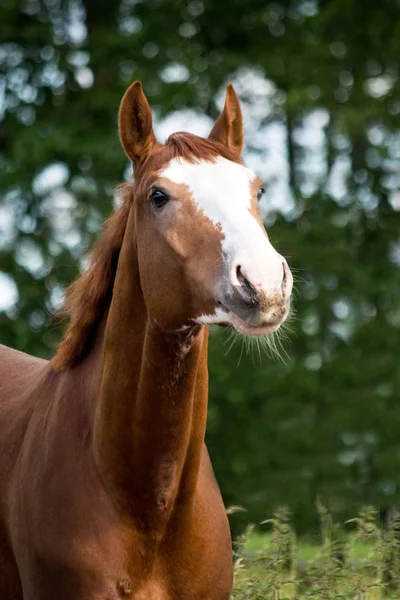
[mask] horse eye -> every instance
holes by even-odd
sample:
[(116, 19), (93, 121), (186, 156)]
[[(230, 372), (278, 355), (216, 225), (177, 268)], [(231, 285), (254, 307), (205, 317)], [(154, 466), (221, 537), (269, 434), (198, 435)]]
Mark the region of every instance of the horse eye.
[(263, 187), (262, 186), (258, 192), (257, 197), (258, 202), (262, 201), (261, 200), (261, 199), (265, 193), (265, 188)]
[(154, 206), (158, 209), (162, 208), (163, 206), (167, 204), (170, 198), (163, 192), (160, 190), (153, 190), (151, 193), (151, 200)]

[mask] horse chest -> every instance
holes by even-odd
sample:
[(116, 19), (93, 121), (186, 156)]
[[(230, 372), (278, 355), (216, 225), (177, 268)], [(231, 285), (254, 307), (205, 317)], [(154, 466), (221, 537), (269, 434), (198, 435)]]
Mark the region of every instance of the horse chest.
[[(203, 481), (195, 497), (192, 509), (178, 506), (161, 542), (156, 543), (150, 534), (138, 533), (133, 519), (120, 515), (113, 502), (103, 490), (86, 480), (85, 494), (78, 492), (78, 485), (70, 495), (66, 493), (57, 505), (47, 489), (48, 495), (33, 505), (20, 521), (27, 524), (33, 543), (29, 558), (25, 552), (26, 529), (15, 531), (14, 544), (19, 572), (24, 584), (24, 593), (39, 582), (43, 582), (45, 600), (56, 590), (58, 600), (189, 600), (224, 600), (229, 597), (232, 575), (230, 538), (222, 501), (217, 490)], [(51, 522), (48, 519), (49, 505), (53, 506)]]

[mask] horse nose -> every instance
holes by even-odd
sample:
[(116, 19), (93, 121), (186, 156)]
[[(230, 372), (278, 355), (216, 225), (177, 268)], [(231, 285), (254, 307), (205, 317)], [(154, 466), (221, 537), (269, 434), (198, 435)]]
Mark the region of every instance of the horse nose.
[[(252, 283), (241, 265), (237, 265), (234, 271), (236, 280), (235, 287), (245, 301), (255, 304), (257, 303), (259, 294), (262, 292), (262, 286), (257, 286), (257, 287)], [(279, 278), (275, 283), (275, 293), (277, 292), (281, 294), (283, 298), (287, 298), (291, 292), (293, 281), (290, 270), (285, 259), (282, 259), (282, 266)]]

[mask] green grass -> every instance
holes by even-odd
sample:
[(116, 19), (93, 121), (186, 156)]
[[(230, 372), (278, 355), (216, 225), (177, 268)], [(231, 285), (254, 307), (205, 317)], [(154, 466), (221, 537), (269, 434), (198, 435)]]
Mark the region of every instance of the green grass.
[[(246, 542), (244, 550), (247, 557), (250, 557), (255, 554), (264, 551), (270, 551), (272, 547), (271, 533), (266, 533), (256, 529), (251, 532)], [(364, 560), (374, 554), (374, 544), (357, 540), (354, 533), (345, 535), (346, 541), (352, 548), (351, 558), (355, 560)], [(302, 539), (297, 548), (297, 557), (300, 562), (314, 560), (316, 559), (320, 549), (318, 542), (313, 543)]]
[(232, 596), (233, 600), (373, 600), (400, 600), (400, 521), (395, 521), (383, 531), (379, 526), (376, 511), (371, 508), (363, 509), (358, 516), (340, 527), (334, 523), (328, 511), (321, 504), (318, 508), (321, 523), (319, 540), (297, 540), (287, 510), (281, 509), (270, 519), (258, 527), (250, 526), (237, 542), (235, 552), (235, 582)]

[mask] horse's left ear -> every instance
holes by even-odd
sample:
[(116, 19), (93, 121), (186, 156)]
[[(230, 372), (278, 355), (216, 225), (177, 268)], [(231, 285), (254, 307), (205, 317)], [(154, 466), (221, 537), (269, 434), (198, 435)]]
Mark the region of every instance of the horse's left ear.
[(155, 135), (153, 131), (151, 110), (147, 100), (143, 92), (141, 82), (135, 81), (128, 89), (122, 99), (119, 111), (119, 134), (122, 145), (127, 155), (131, 159), (135, 166), (144, 161), (149, 154), (156, 143)]
[(236, 153), (240, 156), (242, 152), (244, 144), (244, 137), (242, 113), (239, 100), (231, 83), (228, 83), (226, 91), (226, 96), (224, 108), (209, 135), (209, 139), (220, 142)]

